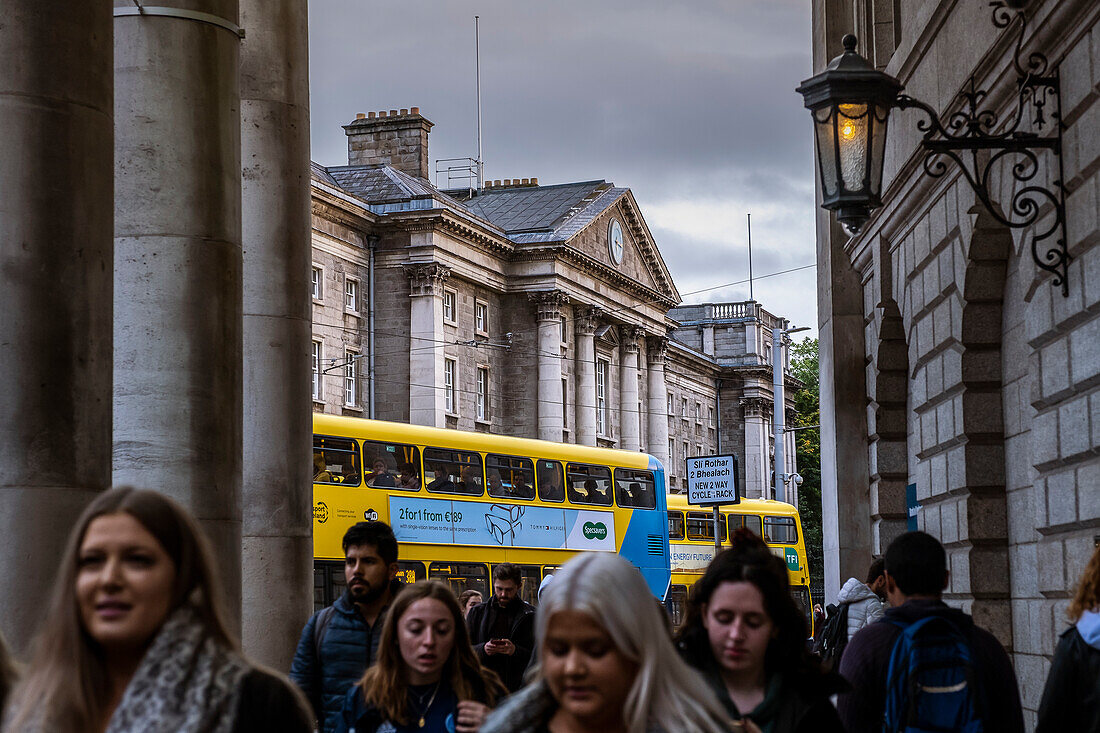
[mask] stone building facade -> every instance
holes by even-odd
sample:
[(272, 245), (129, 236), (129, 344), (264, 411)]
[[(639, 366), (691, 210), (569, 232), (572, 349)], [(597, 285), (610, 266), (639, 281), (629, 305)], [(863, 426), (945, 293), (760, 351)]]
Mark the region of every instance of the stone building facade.
[[(915, 484), (918, 526), (940, 538), (948, 550), (951, 575), (947, 598), (1000, 637), (1013, 658), (1027, 714), (1032, 724), (1058, 634), (1065, 628), (1067, 600), (1100, 535), (1100, 259), (1097, 194), (1100, 163), (1100, 5), (1086, 0), (1033, 0), (1025, 4), (1029, 21), (1021, 48), (1046, 54), (1061, 80), (1062, 174), (1050, 153), (1041, 153), (1035, 179), (1017, 183), (1003, 169), (992, 177), (992, 200), (1005, 211), (1023, 186), (1065, 180), (1068, 252), (1068, 297), (1035, 262), (1031, 250), (1037, 227), (1011, 228), (995, 220), (954, 166), (938, 179), (924, 173), (917, 113), (894, 110), (887, 143), (882, 206), (853, 238), (845, 234), (827, 212), (818, 212), (819, 316), (821, 355), (822, 476), (825, 511), (827, 595), (831, 598), (844, 578), (863, 575), (869, 562), (908, 524), (907, 486)], [(857, 0), (814, 1), (814, 63), (817, 70), (841, 53), (841, 36), (853, 32), (861, 38), (860, 52), (941, 113), (955, 111), (970, 80), (990, 94), (982, 101), (1005, 121), (1015, 113), (1017, 77), (1013, 57), (1020, 26), (995, 27), (988, 3), (918, 0), (894, 4)], [(1050, 221), (1051, 208), (1040, 211), (1040, 227)]]
[(313, 167), (313, 401), (317, 411), (648, 452), (667, 465), (672, 489), (685, 489), (684, 458), (729, 451), (742, 456), (743, 483), (749, 496), (767, 496), (771, 470), (771, 327), (784, 322), (754, 302), (684, 306), (631, 190), (598, 180), (541, 187), (535, 178), (492, 182), (480, 191), (439, 189), (429, 184), (427, 142), (432, 124), (415, 109), (364, 114), (344, 128), (349, 140), (349, 166)]

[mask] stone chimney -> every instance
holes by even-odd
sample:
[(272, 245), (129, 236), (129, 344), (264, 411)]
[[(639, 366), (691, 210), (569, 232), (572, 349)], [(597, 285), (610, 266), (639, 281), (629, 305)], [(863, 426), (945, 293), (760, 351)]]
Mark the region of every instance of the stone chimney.
[(428, 134), (433, 124), (420, 114), (418, 106), (407, 109), (373, 112), (357, 115), (354, 121), (343, 127), (348, 138), (348, 157), (349, 165), (387, 164), (408, 174), (429, 180)]

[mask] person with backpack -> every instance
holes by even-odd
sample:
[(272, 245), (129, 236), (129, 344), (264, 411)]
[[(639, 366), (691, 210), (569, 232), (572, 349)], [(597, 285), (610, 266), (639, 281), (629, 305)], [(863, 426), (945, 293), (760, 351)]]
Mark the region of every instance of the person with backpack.
[(346, 591), (334, 604), (314, 614), (306, 623), (296, 650), (289, 676), (303, 691), (310, 702), (322, 733), (330, 733), (337, 727), (346, 694), (376, 660), (386, 614), (391, 602), (405, 585), (396, 580), (398, 545), (392, 530), (385, 522), (358, 522), (348, 529), (342, 542), (345, 558)]
[(1039, 708), (1036, 733), (1063, 733), (1067, 731), (1100, 731), (1100, 545), (1095, 550), (1081, 579), (1067, 613), (1072, 626), (1062, 634), (1056, 649)]
[(941, 596), (949, 581), (944, 547), (927, 533), (917, 531), (905, 533), (892, 542), (885, 553), (886, 594), (890, 604), (882, 619), (860, 630), (848, 641), (838, 671), (851, 683), (852, 691), (839, 695), (837, 707), (848, 733), (869, 733), (929, 730), (947, 730), (965, 733), (1022, 733), (1024, 726), (1018, 687), (1009, 657), (996, 637), (975, 625), (971, 616), (944, 604)]
[(868, 572), (866, 584), (853, 577), (848, 579), (838, 595), (837, 605), (829, 607), (837, 610), (828, 616), (824, 629), (815, 648), (828, 669), (836, 669), (849, 639), (862, 628), (882, 618), (886, 606), (879, 595), (885, 587), (884, 560), (878, 559), (873, 562)]

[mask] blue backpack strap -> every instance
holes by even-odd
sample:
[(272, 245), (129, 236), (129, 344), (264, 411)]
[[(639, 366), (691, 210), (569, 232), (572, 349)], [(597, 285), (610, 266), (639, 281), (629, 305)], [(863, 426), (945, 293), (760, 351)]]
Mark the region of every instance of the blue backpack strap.
[(320, 666), (322, 644), (329, 624), (335, 611), (334, 606), (328, 606), (319, 612), (314, 627), (314, 631), (313, 638), (316, 663)]

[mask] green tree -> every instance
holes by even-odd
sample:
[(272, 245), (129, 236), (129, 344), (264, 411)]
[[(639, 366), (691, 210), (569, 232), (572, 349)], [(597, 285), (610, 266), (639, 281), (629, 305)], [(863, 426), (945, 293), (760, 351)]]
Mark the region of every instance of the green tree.
[(790, 346), (791, 373), (804, 384), (795, 394), (793, 399), (798, 413), (796, 427), (802, 428), (795, 433), (796, 452), (798, 470), (804, 480), (798, 491), (798, 508), (801, 516), (810, 570), (810, 582), (814, 588), (824, 587), (822, 516), (820, 468), (819, 358), (817, 339), (807, 338)]

